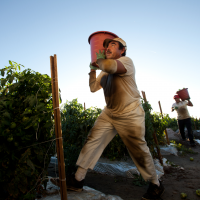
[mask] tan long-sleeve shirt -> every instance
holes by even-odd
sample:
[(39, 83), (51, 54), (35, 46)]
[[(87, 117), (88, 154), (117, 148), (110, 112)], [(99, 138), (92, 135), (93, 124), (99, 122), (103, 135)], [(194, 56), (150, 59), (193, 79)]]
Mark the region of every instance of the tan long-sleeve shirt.
[(104, 92), (105, 99), (107, 106), (108, 109), (113, 113), (124, 113), (134, 109), (135, 108), (141, 103), (140, 100), (141, 97), (137, 88), (135, 77), (135, 69), (134, 65), (132, 61), (129, 57), (123, 56), (125, 57), (120, 57), (118, 60), (123, 64), (127, 71), (126, 73), (122, 74), (109, 74), (105, 72), (101, 71), (101, 72), (97, 78), (96, 77), (96, 72), (90, 72), (90, 76), (89, 83), (91, 92), (95, 92), (102, 88), (103, 88)]

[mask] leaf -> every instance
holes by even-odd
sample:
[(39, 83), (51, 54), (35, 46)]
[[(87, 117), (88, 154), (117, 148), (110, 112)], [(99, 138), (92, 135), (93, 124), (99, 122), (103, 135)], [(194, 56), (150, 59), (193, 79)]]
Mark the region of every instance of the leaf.
[(29, 103), (32, 108), (36, 103), (36, 98), (33, 94), (29, 99)]
[(4, 76), (4, 73), (5, 75), (4, 70), (3, 68), (1, 71), (1, 76), (5, 77)]
[(3, 79), (2, 77), (1, 82), (1, 86), (5, 86), (5, 84), (7, 81), (7, 79)]
[(28, 129), (33, 126), (33, 123), (30, 124), (26, 127), (23, 129)]
[(2, 115), (5, 117), (10, 119), (11, 118), (9, 113), (7, 111)]
[(43, 103), (39, 103), (36, 108), (38, 111), (41, 110), (45, 110), (46, 108), (45, 104)]
[(34, 165), (30, 159), (27, 159), (27, 165), (33, 169), (33, 172), (35, 170), (35, 166)]
[(9, 88), (9, 92), (12, 93), (14, 92), (14, 88), (15, 88), (12, 84)]
[(13, 82), (14, 78), (14, 76), (11, 76), (8, 81), (10, 84)]

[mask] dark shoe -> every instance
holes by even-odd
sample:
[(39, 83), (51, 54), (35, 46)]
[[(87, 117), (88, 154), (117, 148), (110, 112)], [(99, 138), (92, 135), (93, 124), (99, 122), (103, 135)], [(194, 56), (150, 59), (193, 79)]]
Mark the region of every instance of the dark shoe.
[[(66, 176), (66, 180), (67, 190), (70, 190), (80, 192), (83, 190), (83, 186), (84, 180), (80, 181), (78, 181), (76, 180), (74, 175), (71, 176), (67, 177)], [(59, 179), (55, 179), (51, 178), (50, 181), (55, 185), (56, 185), (60, 187), (60, 183)]]
[(73, 176), (70, 176), (66, 178), (67, 190), (78, 191), (76, 192), (81, 192), (83, 189), (84, 180), (80, 181), (78, 181), (75, 179), (75, 175), (71, 175)]
[(146, 193), (143, 195), (142, 200), (161, 200), (160, 196), (161, 198), (161, 196), (164, 192), (164, 188), (161, 182), (159, 181), (160, 182), (160, 186), (159, 187), (156, 185), (152, 183), (149, 184), (149, 187)]

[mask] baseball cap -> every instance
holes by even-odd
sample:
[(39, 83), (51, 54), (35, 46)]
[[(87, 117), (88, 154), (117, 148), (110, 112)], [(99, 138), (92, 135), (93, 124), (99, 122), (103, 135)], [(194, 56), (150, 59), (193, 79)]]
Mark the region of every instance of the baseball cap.
[(175, 98), (180, 98), (179, 95), (174, 95), (174, 97), (172, 98), (177, 99)]
[(104, 48), (107, 48), (109, 43), (109, 42), (113, 41), (117, 41), (121, 43), (125, 48), (125, 50), (127, 50), (127, 46), (125, 41), (123, 39), (119, 38), (115, 38), (113, 39), (105, 39), (103, 43)]

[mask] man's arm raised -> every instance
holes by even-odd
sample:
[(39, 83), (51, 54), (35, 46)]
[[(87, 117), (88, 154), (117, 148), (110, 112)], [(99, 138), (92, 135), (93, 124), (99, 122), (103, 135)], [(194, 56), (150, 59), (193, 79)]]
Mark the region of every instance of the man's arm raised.
[(98, 62), (96, 62), (101, 70), (110, 74), (122, 74), (127, 72), (126, 68), (124, 66), (119, 60), (109, 59), (101, 59), (101, 58), (96, 61)]
[(91, 69), (90, 73), (89, 74), (89, 82), (90, 90), (91, 92), (95, 92), (102, 88), (99, 82), (97, 81), (96, 80), (96, 70), (95, 69)]
[(110, 74), (122, 74), (127, 72), (126, 68), (124, 66), (119, 60), (113, 59), (105, 59), (105, 57), (104, 50), (102, 53), (99, 49), (99, 53), (96, 53), (97, 57), (97, 59), (96, 63), (93, 63), (94, 65), (95, 66), (102, 70), (103, 71)]

